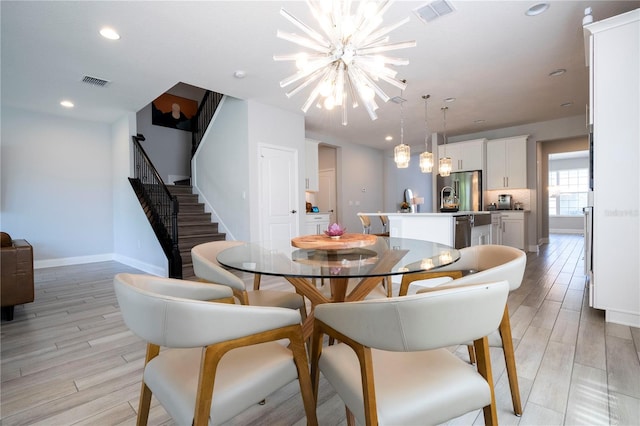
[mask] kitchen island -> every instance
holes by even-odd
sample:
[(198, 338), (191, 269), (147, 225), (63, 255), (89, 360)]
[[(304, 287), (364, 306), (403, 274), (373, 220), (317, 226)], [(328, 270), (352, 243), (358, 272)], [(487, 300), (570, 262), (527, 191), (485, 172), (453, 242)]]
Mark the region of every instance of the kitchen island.
[(489, 211), (457, 211), (459, 212), (440, 213), (357, 213), (360, 215), (374, 217), (387, 216), (389, 221), (389, 232), (391, 237), (407, 238), (437, 242), (457, 248), (461, 248), (474, 245), (489, 244), (491, 228), (491, 216)]

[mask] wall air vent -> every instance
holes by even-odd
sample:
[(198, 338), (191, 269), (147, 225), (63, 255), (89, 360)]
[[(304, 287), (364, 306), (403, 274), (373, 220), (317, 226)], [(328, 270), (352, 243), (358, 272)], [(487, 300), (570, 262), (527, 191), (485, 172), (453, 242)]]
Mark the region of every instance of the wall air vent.
[(91, 85), (103, 87), (109, 84), (111, 82), (110, 81), (103, 79), (95, 77), (85, 75), (82, 80), (83, 83), (86, 83)]
[(453, 12), (454, 10), (453, 6), (446, 0), (437, 0), (432, 2), (413, 10), (416, 14), (423, 22), (427, 23), (432, 21), (437, 18)]

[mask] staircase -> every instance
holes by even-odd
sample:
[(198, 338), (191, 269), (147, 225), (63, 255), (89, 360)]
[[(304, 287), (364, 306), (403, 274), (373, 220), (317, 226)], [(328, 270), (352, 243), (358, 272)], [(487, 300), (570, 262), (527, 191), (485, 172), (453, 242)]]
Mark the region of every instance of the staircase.
[(225, 240), (226, 234), (218, 232), (218, 223), (211, 223), (211, 213), (205, 213), (204, 204), (198, 202), (198, 195), (193, 193), (192, 187), (187, 185), (166, 185), (171, 194), (176, 196), (179, 204), (178, 221), (178, 244), (180, 253), (182, 260), (182, 271), (183, 279), (190, 280), (194, 280), (195, 278), (191, 256), (191, 248), (199, 244), (212, 241)]

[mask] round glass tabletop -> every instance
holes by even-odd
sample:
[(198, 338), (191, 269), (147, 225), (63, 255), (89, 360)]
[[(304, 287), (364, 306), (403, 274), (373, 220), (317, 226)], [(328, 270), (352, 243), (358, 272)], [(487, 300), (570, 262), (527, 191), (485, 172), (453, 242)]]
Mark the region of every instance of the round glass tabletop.
[[(354, 237), (333, 240), (328, 237), (317, 236), (315, 240), (321, 244), (302, 244), (296, 239), (290, 241), (250, 242), (229, 248), (219, 253), (216, 259), (221, 265), (241, 271), (266, 275), (313, 278), (385, 276), (428, 271), (457, 261), (460, 256), (458, 250), (446, 245), (427, 241), (402, 238), (374, 237), (367, 235), (360, 244), (344, 244), (348, 241), (358, 240), (357, 234), (348, 234)], [(314, 248), (300, 248), (313, 245)]]

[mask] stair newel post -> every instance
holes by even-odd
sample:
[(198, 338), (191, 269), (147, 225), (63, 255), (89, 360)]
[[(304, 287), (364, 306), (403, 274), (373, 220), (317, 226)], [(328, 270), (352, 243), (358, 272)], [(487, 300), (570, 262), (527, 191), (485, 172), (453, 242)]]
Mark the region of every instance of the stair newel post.
[(182, 279), (183, 275), (182, 270), (182, 259), (180, 253), (178, 241), (178, 223), (179, 203), (177, 198), (174, 194), (171, 201), (172, 209), (171, 217), (172, 237), (172, 252), (170, 268), (170, 273), (171, 277)]

